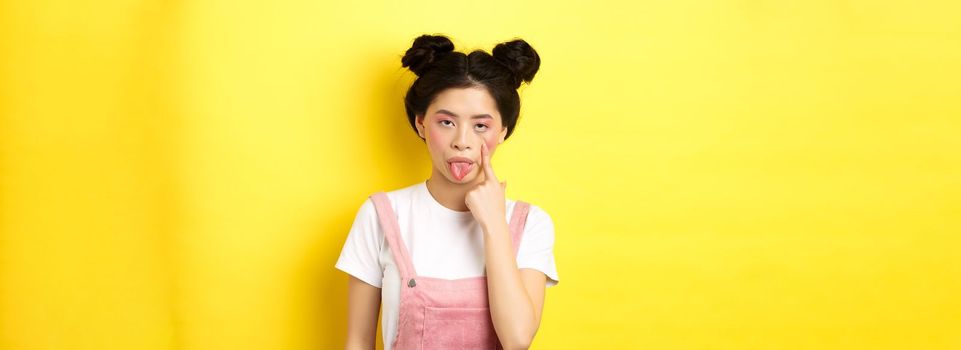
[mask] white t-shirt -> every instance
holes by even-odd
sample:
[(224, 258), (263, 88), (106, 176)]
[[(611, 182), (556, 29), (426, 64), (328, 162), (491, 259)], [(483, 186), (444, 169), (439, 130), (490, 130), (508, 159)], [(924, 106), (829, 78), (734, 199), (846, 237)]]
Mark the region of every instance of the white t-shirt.
[[(426, 181), (386, 193), (397, 217), (401, 236), (412, 258), (414, 267), (418, 275), (437, 278), (454, 279), (486, 275), (483, 232), (470, 211), (458, 212), (443, 206), (427, 190)], [(384, 233), (379, 223), (377, 213), (372, 200), (368, 197), (358, 211), (335, 267), (373, 286), (381, 288), (383, 341), (385, 350), (389, 350), (396, 335), (399, 312), (400, 276)], [(546, 287), (555, 286), (559, 280), (553, 255), (554, 227), (550, 216), (540, 208), (531, 204), (516, 259), (518, 268), (532, 268), (542, 272), (548, 277)], [(507, 198), (505, 205), (507, 223), (511, 218), (515, 201)]]

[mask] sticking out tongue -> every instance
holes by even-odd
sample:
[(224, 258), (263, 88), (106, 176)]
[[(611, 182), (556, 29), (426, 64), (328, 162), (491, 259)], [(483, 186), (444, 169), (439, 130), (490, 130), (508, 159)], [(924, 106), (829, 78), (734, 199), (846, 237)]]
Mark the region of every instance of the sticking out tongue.
[(458, 181), (463, 179), (473, 168), (473, 163), (461, 162), (450, 162), (449, 166), (451, 173)]

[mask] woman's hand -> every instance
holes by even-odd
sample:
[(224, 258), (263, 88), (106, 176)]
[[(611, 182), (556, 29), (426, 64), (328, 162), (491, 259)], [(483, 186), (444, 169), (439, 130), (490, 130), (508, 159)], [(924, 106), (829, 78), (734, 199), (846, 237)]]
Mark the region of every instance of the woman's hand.
[(506, 186), (506, 182), (502, 183), (498, 182), (491, 166), (490, 160), (491, 156), (485, 142), (482, 142), (481, 151), (481, 158), (484, 180), (474, 188), (468, 192), (465, 198), (465, 202), (475, 219), (483, 227), (488, 227), (492, 224), (506, 223), (505, 194)]

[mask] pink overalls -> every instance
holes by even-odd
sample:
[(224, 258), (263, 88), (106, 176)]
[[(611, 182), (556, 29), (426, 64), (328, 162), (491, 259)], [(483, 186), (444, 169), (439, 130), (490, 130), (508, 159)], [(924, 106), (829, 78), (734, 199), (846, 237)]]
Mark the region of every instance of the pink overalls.
[[(400, 296), (397, 334), (392, 344), (394, 350), (427, 349), (502, 349), (494, 329), (489, 308), (486, 275), (451, 280), (417, 275), (406, 246), (401, 238), (398, 222), (388, 198), (384, 192), (377, 192), (371, 196), (393, 257), (399, 270), (402, 284)], [(515, 258), (517, 254), (530, 204), (517, 200), (509, 224)]]

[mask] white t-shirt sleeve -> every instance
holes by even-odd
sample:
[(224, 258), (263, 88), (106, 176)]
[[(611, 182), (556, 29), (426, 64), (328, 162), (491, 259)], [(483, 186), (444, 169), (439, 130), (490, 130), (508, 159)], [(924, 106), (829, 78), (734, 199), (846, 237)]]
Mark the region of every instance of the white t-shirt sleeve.
[(376, 211), (372, 199), (368, 197), (366, 201), (362, 204), (357, 213), (335, 266), (336, 268), (349, 274), (377, 288), (381, 288), (383, 276), (383, 269), (379, 258), (380, 252), (383, 247), (383, 234), (380, 228)]
[(553, 222), (549, 214), (535, 205), (531, 204), (520, 245), (518, 252), (517, 262), (518, 268), (530, 268), (538, 270), (544, 273), (548, 278), (546, 282), (546, 287), (550, 287), (558, 284), (559, 279), (554, 258), (553, 249), (555, 238), (554, 227)]

